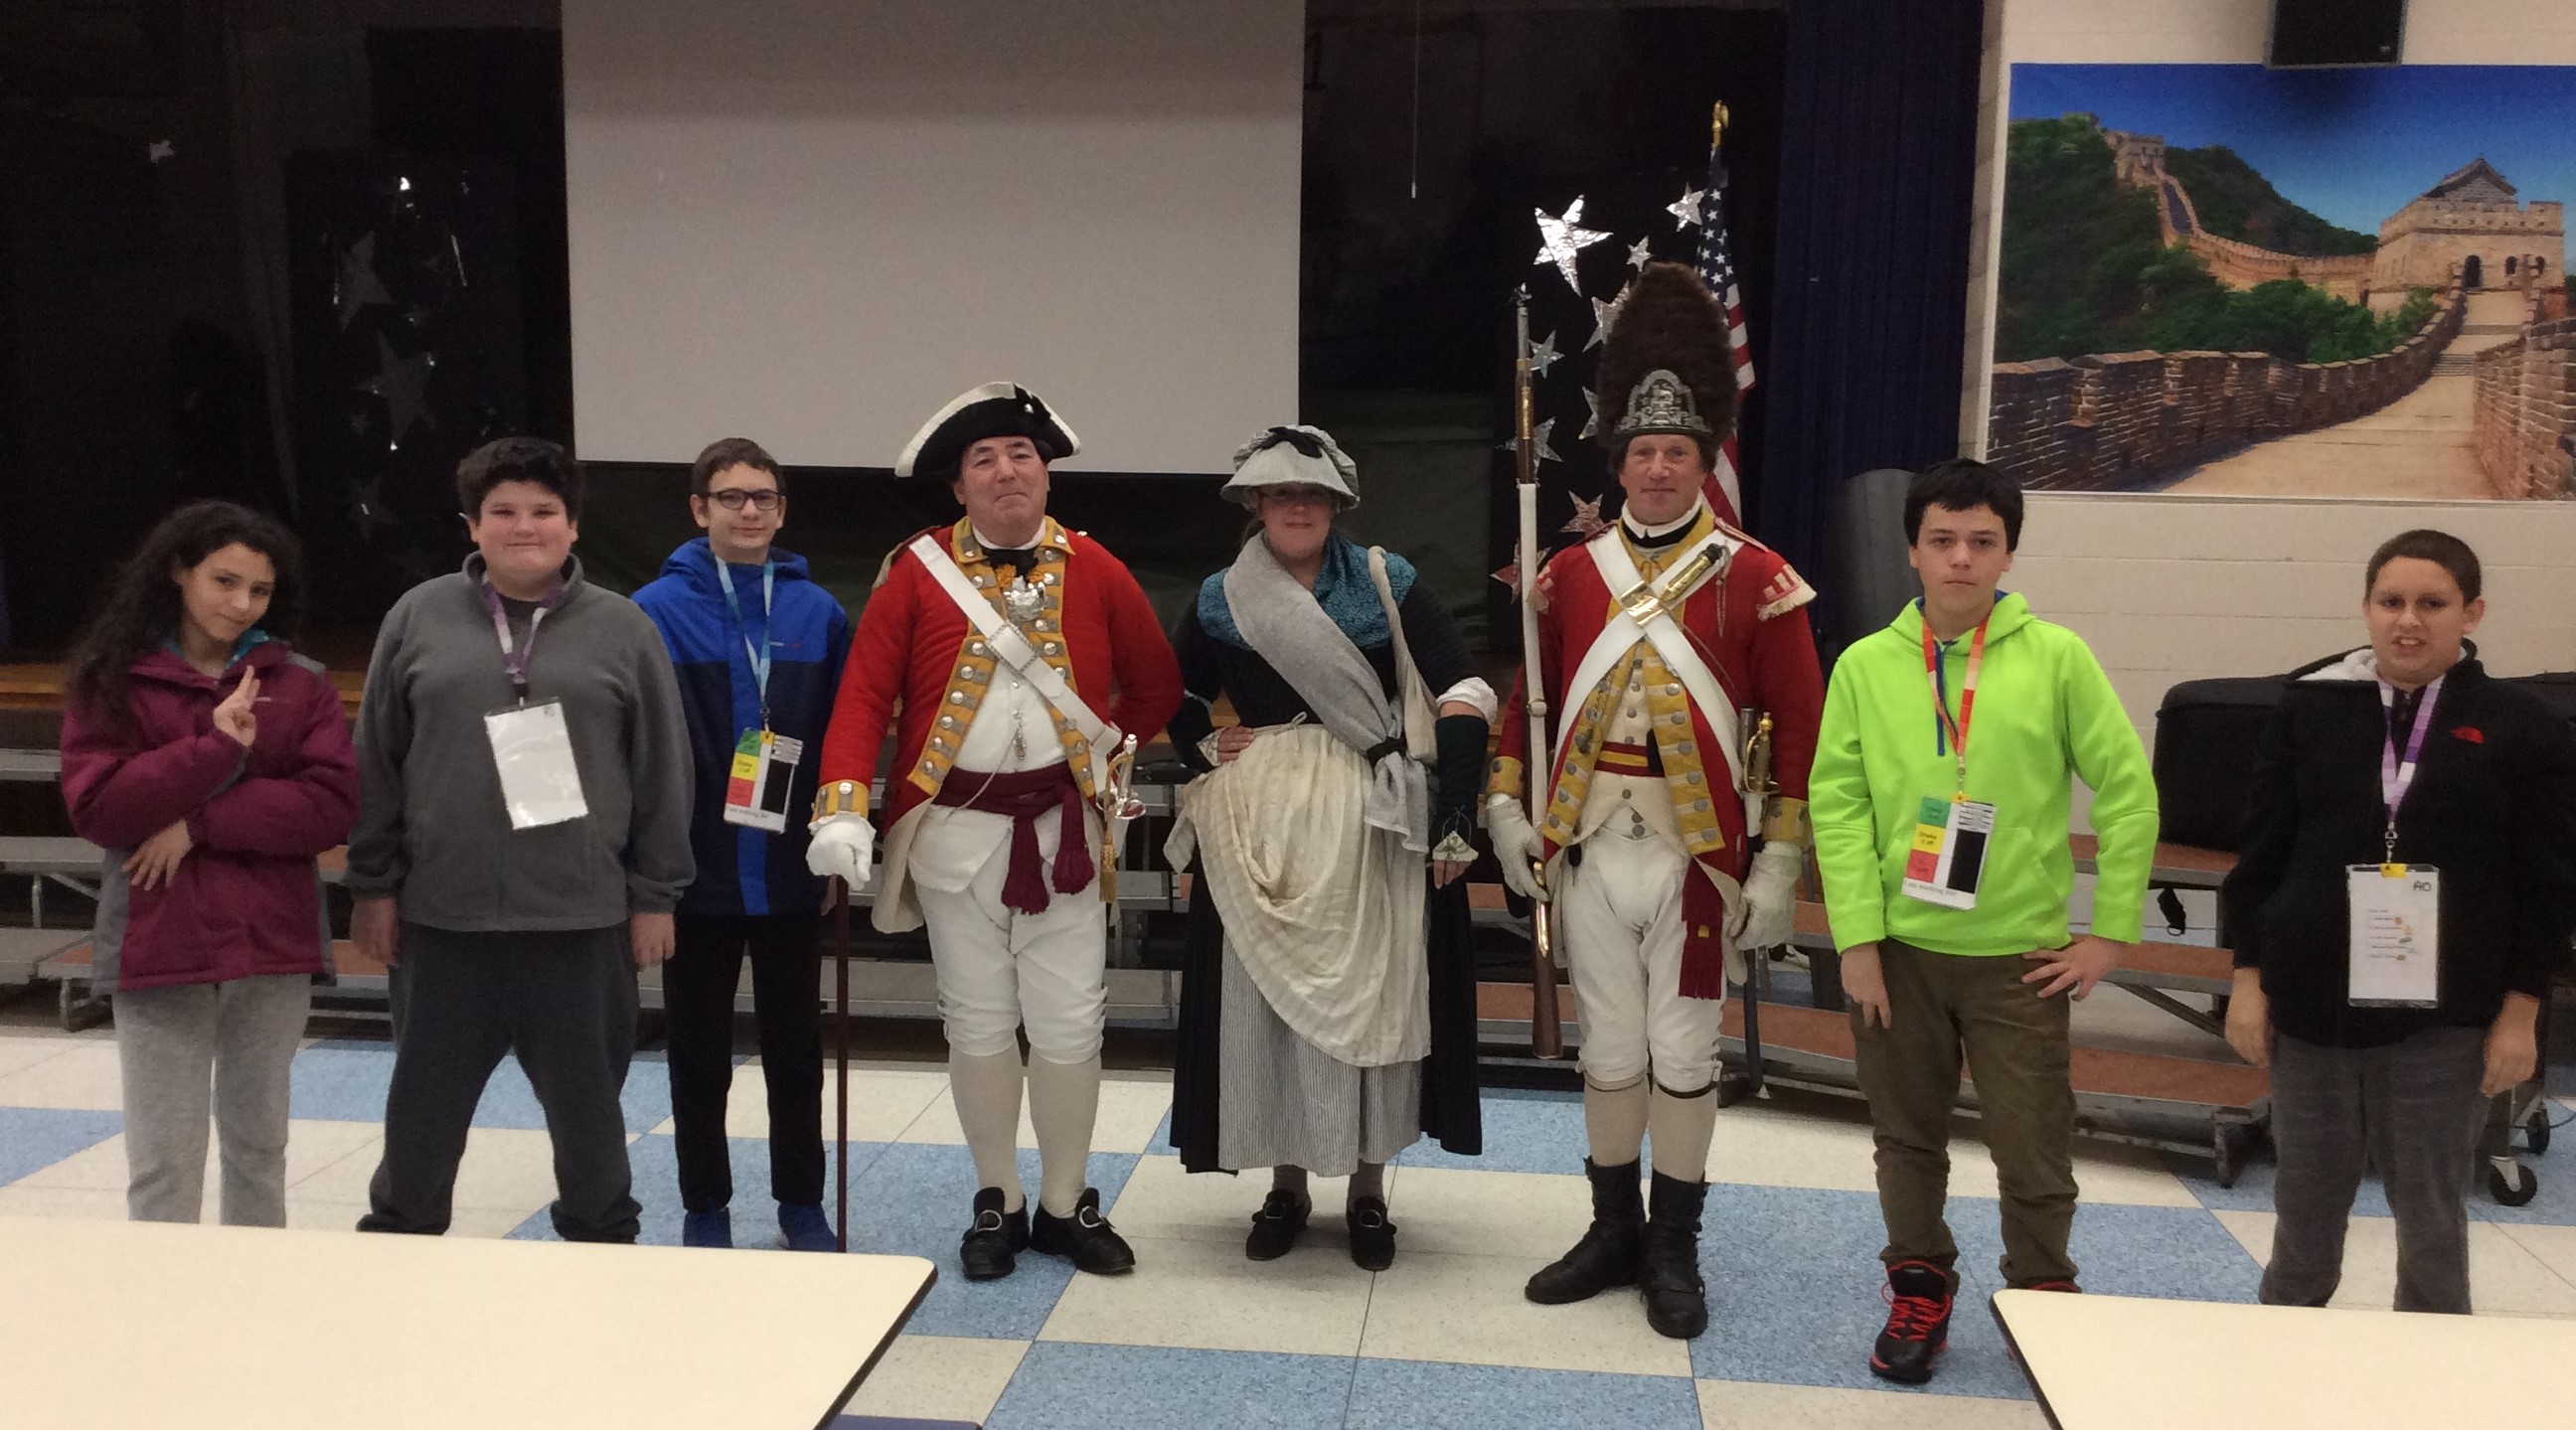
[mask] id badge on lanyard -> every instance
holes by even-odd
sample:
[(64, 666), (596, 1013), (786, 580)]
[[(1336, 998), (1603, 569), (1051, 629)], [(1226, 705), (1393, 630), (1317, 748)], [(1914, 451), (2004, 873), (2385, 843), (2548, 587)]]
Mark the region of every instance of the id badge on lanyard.
[(728, 823), (779, 834), (786, 828), (788, 806), (797, 766), (801, 759), (802, 743), (763, 728), (743, 732), (732, 759), (722, 817)]
[(485, 723), (507, 814), (514, 830), (537, 828), (584, 818), (588, 813), (562, 702), (554, 699), (532, 702), (528, 698), (527, 670), (542, 617), (561, 601), (560, 583), (551, 589), (531, 616), (525, 645), (513, 641), (498, 593), (487, 582), (481, 587), (497, 632), (505, 668), (517, 697), (513, 705), (486, 714)]
[(1941, 656), (1927, 623), (1922, 633), (1926, 672), (1936, 714), (1937, 738), (1946, 744), (1955, 762), (1956, 778), (1950, 796), (1926, 795), (1920, 803), (1899, 891), (1907, 897), (1954, 910), (1973, 910), (1997, 817), (1996, 805), (1966, 799), (1967, 744), (1988, 626), (1982, 621), (1974, 633), (1955, 720), (1949, 713), (1940, 678)]
[[(2422, 690), (2401, 751), (2392, 716), (2383, 720), (2382, 794), (2385, 813), (2383, 862), (2348, 866), (2348, 1001), (2353, 1007), (2438, 1007), (2440, 870), (2428, 865), (2400, 863), (2395, 857), (2397, 814), (2417, 774), (2423, 744), (2442, 682), (2438, 679)], [(2393, 712), (2395, 691), (2383, 681), (2380, 691), (2384, 712)]]
[(760, 706), (761, 724), (739, 732), (720, 817), (727, 823), (774, 833), (784, 832), (795, 769), (801, 758), (802, 742), (772, 732), (765, 693), (772, 665), (769, 640), (776, 562), (763, 565), (763, 628), (757, 640), (748, 632), (728, 565), (710, 552), (735, 630), (744, 643)]

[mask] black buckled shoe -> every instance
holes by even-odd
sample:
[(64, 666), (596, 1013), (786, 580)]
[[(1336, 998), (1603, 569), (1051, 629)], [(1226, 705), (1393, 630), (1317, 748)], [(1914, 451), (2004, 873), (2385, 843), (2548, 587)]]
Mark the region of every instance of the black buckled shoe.
[(1386, 1203), (1377, 1197), (1359, 1197), (1350, 1203), (1346, 1211), (1351, 1258), (1358, 1267), (1371, 1272), (1386, 1271), (1395, 1257), (1395, 1226), (1388, 1220)]
[(1028, 1208), (1005, 1212), (1005, 1192), (996, 1186), (979, 1189), (973, 1201), (973, 1221), (961, 1241), (960, 1256), (966, 1278), (972, 1281), (994, 1280), (1009, 1275), (1015, 1268), (1015, 1254), (1030, 1245)]
[(1698, 1244), (1707, 1186), (1704, 1182), (1684, 1182), (1657, 1172), (1651, 1177), (1650, 1213), (1643, 1235), (1640, 1262), (1640, 1281), (1648, 1324), (1658, 1333), (1669, 1338), (1689, 1339), (1705, 1331), (1708, 1321), (1704, 1284), (1698, 1262)]
[(1870, 1363), (1871, 1371), (1881, 1378), (1905, 1384), (1923, 1384), (1932, 1377), (1934, 1360), (1944, 1347), (1953, 1304), (1953, 1291), (1943, 1270), (1927, 1261), (1907, 1260), (1888, 1267), (1886, 1293), (1890, 1306), (1888, 1321), (1875, 1342)]
[(1120, 1274), (1134, 1269), (1134, 1252), (1101, 1214), (1099, 1194), (1095, 1188), (1085, 1188), (1071, 1217), (1059, 1218), (1048, 1213), (1042, 1205), (1036, 1206), (1027, 1241), (1030, 1249), (1070, 1259), (1077, 1270), (1097, 1274)]
[(1277, 1260), (1291, 1250), (1308, 1224), (1311, 1208), (1311, 1200), (1295, 1192), (1273, 1189), (1252, 1219), (1253, 1228), (1246, 1240), (1245, 1253), (1253, 1261)]
[(1592, 1190), (1593, 1220), (1583, 1236), (1566, 1255), (1533, 1275), (1524, 1289), (1527, 1299), (1538, 1304), (1565, 1304), (1588, 1299), (1605, 1289), (1637, 1283), (1646, 1216), (1636, 1162), (1605, 1168), (1587, 1158), (1584, 1165)]

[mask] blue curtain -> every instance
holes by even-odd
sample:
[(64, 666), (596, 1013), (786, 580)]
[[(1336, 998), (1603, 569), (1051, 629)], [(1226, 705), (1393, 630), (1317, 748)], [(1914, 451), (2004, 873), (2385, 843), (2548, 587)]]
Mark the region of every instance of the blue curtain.
[[(1862, 471), (1884, 466), (1918, 467), (1957, 453), (1983, 18), (1980, 0), (1790, 0), (1782, 173), (1769, 356), (1755, 399), (1764, 402), (1765, 454), (1752, 499), (1758, 532), (1822, 589), (1834, 580), (1828, 522), (1836, 486)], [(1822, 631), (1833, 603), (1827, 599), (1813, 613)], [(1832, 645), (1860, 633), (1828, 634)]]

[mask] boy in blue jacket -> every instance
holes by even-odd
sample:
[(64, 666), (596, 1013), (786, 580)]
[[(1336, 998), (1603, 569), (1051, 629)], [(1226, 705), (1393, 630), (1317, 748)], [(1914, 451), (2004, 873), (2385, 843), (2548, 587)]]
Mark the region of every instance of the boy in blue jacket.
[(814, 795), (816, 761), (850, 640), (851, 624), (836, 599), (809, 579), (804, 559), (773, 547), (787, 505), (776, 461), (749, 439), (727, 438), (707, 446), (692, 466), (690, 509), (707, 535), (680, 546), (634, 599), (660, 630), (674, 663), (694, 759), (691, 840), (698, 871), (678, 905), (676, 951), (663, 970), (671, 1088), (687, 1246), (729, 1246), (732, 1181), (725, 1127), (732, 1066), (734, 996), (745, 954), (750, 957), (770, 1123), (772, 1192), (779, 1205), (779, 1245), (798, 1250), (834, 1251), (836, 1238), (821, 1205), (825, 1168), (820, 1119), (819, 934), (824, 882), (806, 870), (806, 819)]

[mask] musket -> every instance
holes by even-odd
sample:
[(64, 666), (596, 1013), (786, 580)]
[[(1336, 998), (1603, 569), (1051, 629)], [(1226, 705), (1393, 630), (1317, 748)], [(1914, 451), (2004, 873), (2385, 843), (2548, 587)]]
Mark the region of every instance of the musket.
[[(1547, 725), (1549, 707), (1543, 679), (1537, 613), (1533, 598), (1542, 556), (1538, 533), (1536, 446), (1533, 413), (1533, 375), (1526, 284), (1515, 293), (1515, 477), (1518, 508), (1518, 566), (1527, 740), (1524, 768), (1529, 823), (1533, 829), (1544, 827), (1550, 784), (1552, 750)], [(1535, 1055), (1544, 1059), (1562, 1058), (1564, 1051), (1558, 998), (1559, 974), (1552, 957), (1551, 912), (1546, 896), (1543, 862), (1537, 872), (1542, 895), (1534, 901), (1532, 915), (1532, 1042)]]

